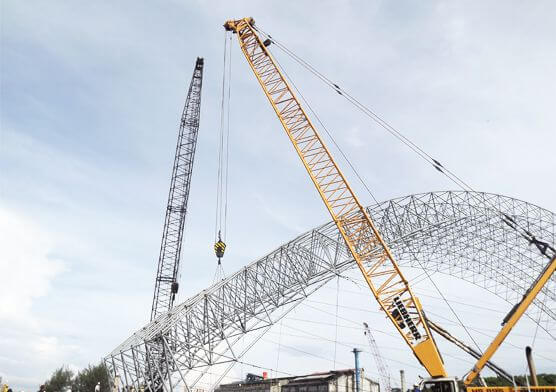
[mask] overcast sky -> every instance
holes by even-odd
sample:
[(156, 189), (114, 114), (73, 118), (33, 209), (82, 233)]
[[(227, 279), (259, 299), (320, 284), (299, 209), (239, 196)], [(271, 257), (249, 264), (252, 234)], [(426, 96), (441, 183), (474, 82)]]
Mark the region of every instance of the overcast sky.
[[(556, 2), (550, 1), (521, 2), (321, 1), (210, 1), (27, 1), (5, 0), (1, 2), (0, 265), (0, 374), (18, 389), (35, 390), (59, 364), (77, 369), (97, 361), (148, 320), (178, 122), (196, 57), (205, 57), (202, 115), (181, 271), (180, 301), (210, 285), (216, 265), (212, 250), (216, 196), (217, 144), (225, 19), (254, 16), (256, 23), (376, 111), (476, 189), (511, 196), (556, 211), (556, 186), (554, 182), (556, 131)], [(229, 274), (301, 233), (330, 219), (234, 40), (232, 74), (229, 218), (224, 269)], [(449, 182), (334, 93), (275, 51), (278, 57), (380, 201), (412, 193), (455, 188)], [(290, 343), (328, 359), (309, 361), (282, 346), (279, 358), (274, 357), (276, 336), (271, 335), (248, 355), (250, 361), (294, 373), (331, 369), (334, 345), (308, 340)], [(471, 286), (435, 277), (453, 298), (465, 304), (459, 310), (478, 327), (495, 331), (509, 305)], [(410, 383), (423, 371), (407, 353), (400, 339), (379, 339), (393, 374), (405, 366)], [(525, 335), (497, 357), (499, 363), (516, 374), (525, 371), (521, 349), (533, 336), (533, 325), (525, 323), (516, 333)], [(556, 371), (556, 351), (539, 331), (539, 371)], [(425, 307), (444, 315), (447, 308), (423, 287)], [(296, 328), (308, 328), (302, 321), (316, 317), (301, 306), (293, 319), (285, 322)], [(338, 337), (342, 342), (367, 345), (360, 330), (349, 330)], [(472, 363), (445, 357), (453, 374), (462, 375)], [(336, 346), (341, 368), (353, 363), (348, 348)], [(358, 322), (370, 316), (389, 330), (382, 316), (355, 313), (346, 316)], [(335, 302), (335, 285), (323, 290), (323, 299)], [(372, 199), (352, 180), (365, 205)], [(376, 309), (376, 305), (364, 299), (355, 307)], [(353, 293), (345, 292), (341, 300), (353, 305)], [(246, 370), (235, 368), (230, 377), (242, 377)], [(478, 333), (477, 339), (484, 347), (490, 339)], [(502, 309), (494, 319), (489, 308)], [(479, 298), (486, 309), (473, 308)], [(372, 360), (367, 355), (363, 364), (372, 367)]]

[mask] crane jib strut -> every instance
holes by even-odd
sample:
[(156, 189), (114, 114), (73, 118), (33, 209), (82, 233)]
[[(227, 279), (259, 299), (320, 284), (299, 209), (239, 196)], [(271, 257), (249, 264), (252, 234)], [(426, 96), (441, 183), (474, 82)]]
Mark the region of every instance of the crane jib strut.
[(151, 321), (161, 314), (171, 309), (178, 291), (178, 276), (181, 251), (191, 180), (199, 126), (203, 70), (204, 62), (203, 58), (197, 58), (181, 118), (169, 192), (160, 251), (151, 312)]
[(224, 25), (225, 29), (236, 33), (241, 49), (264, 92), (271, 104), (322, 199), (330, 213), (370, 289), (383, 310), (412, 350), (419, 361), (432, 377), (443, 377), (447, 376), (442, 359), (424, 317), (419, 299), (412, 292), (393, 255), (369, 215), (360, 202), (341, 171), (267, 48), (272, 42), (263, 42), (257, 34), (252, 17), (227, 21)]

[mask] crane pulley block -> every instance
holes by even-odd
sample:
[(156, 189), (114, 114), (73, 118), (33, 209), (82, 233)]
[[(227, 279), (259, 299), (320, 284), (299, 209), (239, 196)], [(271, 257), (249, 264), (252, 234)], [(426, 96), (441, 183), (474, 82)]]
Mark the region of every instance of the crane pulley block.
[(214, 245), (214, 250), (216, 255), (218, 259), (220, 259), (224, 256), (225, 248), (226, 250), (226, 245), (220, 238)]

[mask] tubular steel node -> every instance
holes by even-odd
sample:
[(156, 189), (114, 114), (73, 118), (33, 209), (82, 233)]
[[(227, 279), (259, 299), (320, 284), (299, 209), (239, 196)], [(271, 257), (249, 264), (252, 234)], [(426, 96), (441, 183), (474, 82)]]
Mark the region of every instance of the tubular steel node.
[[(161, 388), (165, 391), (195, 387), (204, 374), (210, 373), (213, 366), (227, 364), (224, 373), (273, 325), (297, 305), (336, 276), (356, 266), (334, 223), (330, 222), (298, 237), (163, 314), (135, 333), (112, 351), (104, 360), (113, 376), (118, 376), (123, 384), (150, 390)], [(522, 201), (494, 194), (459, 191), (447, 191), (412, 195), (383, 202), (367, 209), (401, 265), (447, 274), (475, 284), (511, 303), (517, 302), (546, 265), (547, 259), (519, 233), (503, 221), (500, 211), (510, 217), (538, 238), (555, 245), (556, 215), (550, 211)], [(552, 277), (529, 309), (528, 315), (536, 320), (542, 315), (541, 327), (554, 338), (556, 334), (556, 278)], [(163, 363), (150, 360), (159, 349), (161, 340), (165, 354)], [(250, 339), (248, 344), (239, 349), (237, 343), (243, 339)], [(150, 380), (161, 379), (165, 382), (151, 385)]]

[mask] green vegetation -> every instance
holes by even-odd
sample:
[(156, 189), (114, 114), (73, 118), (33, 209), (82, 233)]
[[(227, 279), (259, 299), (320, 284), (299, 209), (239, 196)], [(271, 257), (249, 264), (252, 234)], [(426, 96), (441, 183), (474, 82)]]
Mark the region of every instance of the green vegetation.
[[(538, 384), (542, 386), (556, 386), (556, 374), (550, 374), (542, 373), (537, 375)], [(485, 380), (488, 386), (512, 386), (506, 380), (498, 377), (486, 377)], [(515, 377), (516, 383), (519, 385), (526, 385), (526, 379), (524, 375), (520, 375)]]
[(63, 366), (56, 370), (55, 370), (50, 379), (44, 383), (47, 392), (48, 391), (56, 392), (67, 391), (71, 387), (74, 375), (74, 372)]
[(76, 375), (70, 370), (67, 367), (63, 366), (53, 372), (52, 376), (44, 384), (47, 392), (67, 392), (70, 387), (72, 392), (94, 392), (98, 382), (100, 382), (100, 392), (110, 392), (110, 378), (108, 370), (104, 364), (100, 364), (98, 365), (90, 365), (86, 368), (78, 372)]

